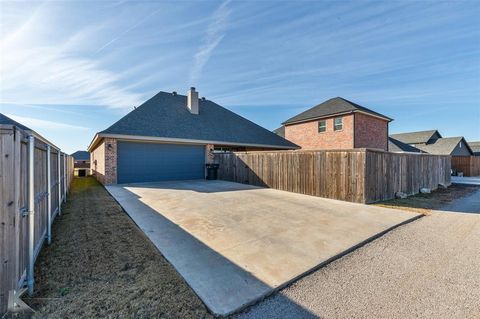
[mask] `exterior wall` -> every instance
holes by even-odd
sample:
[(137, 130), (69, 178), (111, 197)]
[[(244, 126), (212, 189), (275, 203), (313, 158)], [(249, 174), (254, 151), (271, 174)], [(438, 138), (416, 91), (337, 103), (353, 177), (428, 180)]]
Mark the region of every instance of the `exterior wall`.
[(354, 118), (355, 127), (354, 140), (355, 138), (354, 147), (357, 148), (371, 148), (383, 150), (388, 151), (388, 121), (377, 118), (360, 113), (355, 113)]
[(91, 152), (91, 168), (93, 173), (96, 177), (99, 182), (105, 185), (116, 184), (117, 180), (117, 143), (116, 139), (108, 138), (104, 138), (100, 144)]
[(319, 120), (288, 125), (285, 126), (285, 138), (290, 141), (298, 145), (303, 149), (311, 150), (318, 149), (350, 149), (354, 148), (353, 133), (354, 135), (354, 115), (352, 114), (340, 116), (343, 118), (343, 129), (339, 131), (334, 131), (334, 120), (337, 116), (321, 119), (326, 121), (326, 131), (319, 133), (318, 130), (318, 124)]
[[(453, 156), (471, 156), (473, 155), (468, 149), (464, 141), (461, 141), (454, 149), (450, 155)], [(460, 148), (460, 143), (462, 144)]]

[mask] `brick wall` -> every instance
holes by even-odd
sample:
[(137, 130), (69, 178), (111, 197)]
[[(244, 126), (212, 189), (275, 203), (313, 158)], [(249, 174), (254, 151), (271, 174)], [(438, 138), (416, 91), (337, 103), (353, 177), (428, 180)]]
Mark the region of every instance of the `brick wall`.
[(298, 145), (303, 149), (349, 149), (354, 148), (353, 139), (353, 126), (354, 116), (352, 114), (342, 116), (343, 120), (343, 129), (339, 131), (334, 131), (333, 127), (334, 125), (334, 117), (322, 119), (326, 121), (326, 131), (319, 133), (318, 130), (318, 120), (285, 126), (285, 138)]
[(388, 121), (377, 118), (360, 113), (355, 113), (355, 135), (354, 133), (355, 139), (355, 148), (373, 148), (388, 151)]
[(105, 185), (116, 184), (117, 180), (117, 143), (116, 139), (108, 138), (104, 138), (100, 144), (90, 153), (91, 159), (91, 168), (97, 179), (101, 183)]

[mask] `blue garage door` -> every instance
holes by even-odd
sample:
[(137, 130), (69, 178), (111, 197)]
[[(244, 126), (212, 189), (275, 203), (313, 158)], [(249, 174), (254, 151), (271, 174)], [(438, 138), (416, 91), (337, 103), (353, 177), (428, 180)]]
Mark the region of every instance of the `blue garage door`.
[(117, 145), (117, 183), (151, 182), (155, 181), (174, 180), (200, 179), (204, 178), (205, 150), (205, 146), (199, 145), (169, 144), (145, 143), (119, 141)]

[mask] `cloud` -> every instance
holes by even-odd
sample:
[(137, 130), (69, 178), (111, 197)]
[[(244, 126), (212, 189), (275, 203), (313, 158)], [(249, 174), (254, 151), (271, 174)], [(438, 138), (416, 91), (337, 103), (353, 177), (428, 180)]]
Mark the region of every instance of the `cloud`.
[(227, 0), (222, 3), (215, 11), (208, 26), (204, 42), (197, 51), (194, 56), (194, 63), (189, 78), (192, 85), (198, 81), (201, 75), (203, 69), (215, 49), (224, 38), (228, 19), (232, 11), (227, 7), (231, 0)]
[[(0, 67), (0, 76), (2, 83), (0, 91), (0, 103), (6, 103), (11, 102), (23, 104), (83, 104), (113, 107), (130, 107), (140, 104), (144, 99), (141, 95), (126, 89), (120, 83), (120, 76), (102, 66), (100, 62), (85, 56), (80, 56), (80, 52), (88, 48), (98, 32), (104, 25), (86, 27), (73, 34), (63, 36), (59, 36), (54, 26), (48, 24), (50, 14), (45, 6), (41, 6), (21, 25), (13, 30), (2, 30), (2, 36), (4, 40), (0, 43), (1, 60)], [(50, 36), (40, 36), (46, 34)]]
[(90, 130), (90, 128), (74, 125), (63, 123), (54, 122), (54, 121), (43, 120), (35, 118), (20, 116), (12, 114), (5, 114), (5, 115), (26, 126), (36, 131), (39, 130), (57, 129), (64, 130), (68, 129), (69, 130), (79, 130), (83, 131)]

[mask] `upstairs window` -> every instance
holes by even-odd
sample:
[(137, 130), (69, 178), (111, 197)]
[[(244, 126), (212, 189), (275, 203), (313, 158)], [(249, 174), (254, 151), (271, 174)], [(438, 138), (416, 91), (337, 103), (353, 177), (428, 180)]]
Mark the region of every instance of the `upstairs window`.
[(327, 131), (326, 130), (326, 121), (324, 120), (322, 120), (318, 122), (318, 131), (319, 133)]
[(334, 130), (337, 131), (342, 130), (343, 128), (343, 124), (342, 117), (338, 117), (334, 119)]

